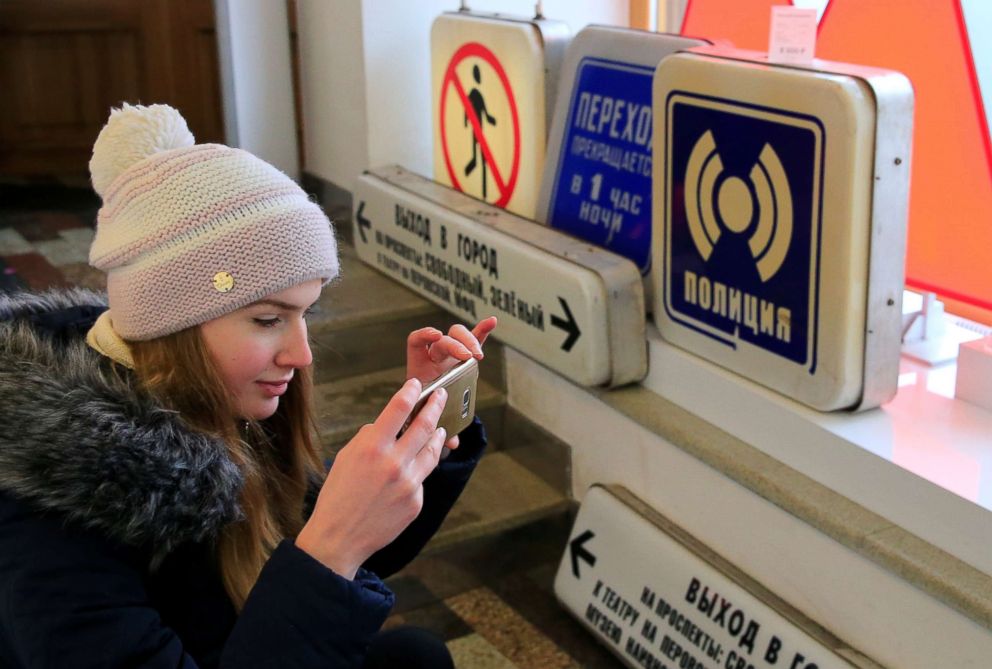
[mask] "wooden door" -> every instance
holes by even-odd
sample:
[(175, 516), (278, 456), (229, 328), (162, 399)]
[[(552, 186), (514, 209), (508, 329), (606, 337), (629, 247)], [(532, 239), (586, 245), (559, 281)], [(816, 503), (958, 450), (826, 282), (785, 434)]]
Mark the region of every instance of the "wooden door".
[(212, 0), (1, 0), (0, 5), (0, 177), (57, 176), (88, 176), (87, 165), (95, 137), (106, 120), (111, 107), (126, 102), (151, 104), (163, 101), (181, 110), (198, 142), (223, 141), (223, 121), (214, 15)]

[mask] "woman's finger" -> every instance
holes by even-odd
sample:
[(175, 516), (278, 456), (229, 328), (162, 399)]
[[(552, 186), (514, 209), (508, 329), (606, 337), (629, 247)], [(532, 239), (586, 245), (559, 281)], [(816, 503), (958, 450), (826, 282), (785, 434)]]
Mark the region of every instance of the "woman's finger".
[(425, 443), (434, 433), (442, 411), (447, 399), (447, 391), (443, 388), (439, 388), (431, 394), (424, 406), (413, 419), (401, 438), (397, 443), (404, 457), (412, 458), (418, 453)]
[(491, 316), (481, 321), (473, 328), (472, 333), (480, 345), (484, 344), (490, 333), (494, 330), (498, 323), (496, 316)]
[(407, 357), (408, 359), (421, 353), (425, 350), (432, 344), (440, 339), (444, 335), (441, 331), (431, 327), (426, 327), (414, 331), (409, 334), (407, 338)]
[(481, 345), (474, 333), (465, 326), (461, 324), (456, 324), (450, 328), (448, 336), (459, 341), (473, 356), (482, 360), (483, 354)]
[(437, 466), (439, 462), (446, 437), (446, 432), (444, 428), (437, 428), (423, 445), (421, 449), (416, 455), (413, 464), (415, 468), (414, 474), (417, 480), (423, 481)]
[(436, 342), (431, 345), (429, 353), (431, 361), (435, 363), (439, 363), (450, 357), (460, 360), (466, 360), (473, 356), (473, 352), (470, 348), (460, 341), (450, 336), (444, 336)]
[(401, 388), (393, 396), (373, 423), (373, 427), (380, 438), (392, 441), (404, 426), (418, 399), (422, 388), (421, 382), (414, 377), (405, 382)]

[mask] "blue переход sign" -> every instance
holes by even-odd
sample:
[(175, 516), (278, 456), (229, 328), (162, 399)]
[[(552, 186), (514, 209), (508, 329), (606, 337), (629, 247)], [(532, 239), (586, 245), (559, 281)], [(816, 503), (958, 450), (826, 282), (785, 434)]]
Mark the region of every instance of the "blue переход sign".
[(654, 68), (589, 57), (582, 60), (577, 71), (550, 202), (548, 224), (626, 257), (637, 265), (644, 276), (651, 268), (652, 84)]

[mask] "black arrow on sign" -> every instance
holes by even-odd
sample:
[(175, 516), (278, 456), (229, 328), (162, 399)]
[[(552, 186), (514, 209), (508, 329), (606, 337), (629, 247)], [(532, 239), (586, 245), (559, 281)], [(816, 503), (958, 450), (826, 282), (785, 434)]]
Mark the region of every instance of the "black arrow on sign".
[(565, 319), (553, 314), (551, 316), (551, 321), (552, 325), (561, 329), (569, 334), (561, 346), (564, 351), (570, 352), (575, 343), (582, 334), (567, 303), (563, 298), (559, 296), (559, 301), (565, 312)]
[(571, 541), (569, 545), (571, 554), (571, 561), (573, 574), (576, 578), (580, 578), (579, 569), (579, 561), (580, 559), (588, 563), (590, 567), (594, 567), (596, 562), (596, 557), (584, 548), (584, 544), (596, 535), (590, 530), (587, 530)]
[(371, 229), (371, 223), (369, 219), (363, 217), (363, 212), (365, 204), (363, 200), (359, 205), (356, 216), (359, 231), (363, 244), (368, 242), (366, 235), (365, 229)]

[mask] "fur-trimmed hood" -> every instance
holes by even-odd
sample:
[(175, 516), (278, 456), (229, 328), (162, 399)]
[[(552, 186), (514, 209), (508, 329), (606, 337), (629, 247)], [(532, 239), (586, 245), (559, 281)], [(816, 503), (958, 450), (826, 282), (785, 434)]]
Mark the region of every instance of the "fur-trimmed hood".
[(213, 539), (223, 525), (241, 517), (238, 498), (243, 478), (221, 442), (189, 429), (175, 412), (165, 409), (138, 389), (129, 371), (112, 369), (111, 362), (85, 344), (84, 334), (65, 327), (51, 331), (39, 323), (58, 321), (64, 314), (84, 325), (106, 307), (105, 296), (77, 289), (43, 294), (0, 295), (0, 490), (45, 511), (55, 512), (128, 545), (148, 548), (156, 563), (181, 543)]

